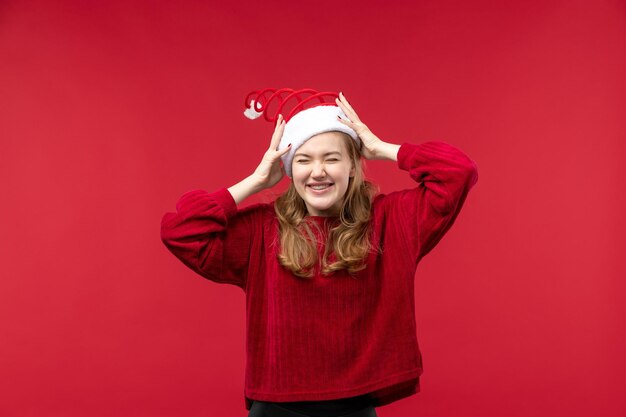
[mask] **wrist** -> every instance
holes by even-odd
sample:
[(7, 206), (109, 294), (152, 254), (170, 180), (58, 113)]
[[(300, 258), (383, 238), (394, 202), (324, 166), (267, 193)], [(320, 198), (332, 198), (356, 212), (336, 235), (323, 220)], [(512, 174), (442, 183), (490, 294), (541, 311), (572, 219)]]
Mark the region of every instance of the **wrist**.
[(397, 155), (400, 145), (398, 145), (381, 141), (377, 146), (375, 151), (376, 159), (385, 160), (390, 160), (397, 161)]
[(254, 193), (256, 193), (264, 190), (265, 188), (262, 181), (258, 179), (258, 178), (255, 174), (251, 174), (250, 176), (244, 179), (249, 189)]
[(244, 200), (250, 196), (260, 191), (262, 188), (259, 187), (258, 183), (253, 175), (245, 178), (238, 183), (228, 188), (228, 190), (231, 194), (237, 205), (239, 204)]

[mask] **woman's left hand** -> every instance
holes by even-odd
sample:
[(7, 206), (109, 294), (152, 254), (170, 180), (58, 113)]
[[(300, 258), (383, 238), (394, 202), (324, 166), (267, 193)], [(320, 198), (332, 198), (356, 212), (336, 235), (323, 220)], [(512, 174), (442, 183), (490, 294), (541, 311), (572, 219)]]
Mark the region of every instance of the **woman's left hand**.
[(349, 120), (342, 119), (338, 115), (338, 120), (355, 131), (362, 142), (361, 154), (367, 159), (378, 159), (377, 151), (384, 142), (371, 132), (369, 128), (361, 121), (356, 113), (343, 94), (340, 91), (339, 98), (336, 98), (336, 103), (349, 119)]

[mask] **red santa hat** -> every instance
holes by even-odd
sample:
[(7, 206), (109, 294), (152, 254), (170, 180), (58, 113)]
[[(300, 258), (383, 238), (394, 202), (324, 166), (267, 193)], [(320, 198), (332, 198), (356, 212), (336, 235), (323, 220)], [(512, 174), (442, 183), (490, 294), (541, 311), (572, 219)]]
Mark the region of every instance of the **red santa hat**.
[[(354, 130), (337, 120), (337, 116), (349, 120), (342, 110), (335, 104), (334, 99), (340, 96), (335, 92), (321, 92), (311, 89), (294, 90), (289, 88), (275, 89), (267, 88), (249, 93), (246, 98), (244, 115), (253, 120), (263, 115), (265, 120), (275, 123), (279, 114), (283, 114), (285, 126), (278, 150), (282, 150), (291, 144), (291, 150), (281, 157), (286, 175), (292, 178), (292, 161), (297, 149), (309, 139), (318, 134), (331, 131), (337, 131), (349, 134), (360, 148), (360, 140)], [(268, 110), (273, 101), (278, 105), (273, 111)], [(286, 115), (286, 105), (293, 106)], [(333, 100), (329, 103), (323, 99)]]

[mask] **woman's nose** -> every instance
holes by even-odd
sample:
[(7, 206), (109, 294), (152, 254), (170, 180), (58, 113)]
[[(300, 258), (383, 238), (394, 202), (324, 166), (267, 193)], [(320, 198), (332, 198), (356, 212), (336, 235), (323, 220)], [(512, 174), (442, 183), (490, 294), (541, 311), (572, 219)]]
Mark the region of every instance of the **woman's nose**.
[(317, 163), (317, 162), (313, 164), (312, 171), (311, 175), (315, 177), (319, 177), (324, 175), (324, 164), (322, 163)]

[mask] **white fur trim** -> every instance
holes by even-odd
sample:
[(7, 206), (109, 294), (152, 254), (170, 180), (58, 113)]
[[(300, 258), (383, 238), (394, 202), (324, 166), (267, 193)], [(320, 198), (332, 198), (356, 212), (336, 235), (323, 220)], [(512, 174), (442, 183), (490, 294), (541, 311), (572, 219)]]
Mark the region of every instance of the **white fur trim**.
[(250, 107), (245, 110), (244, 113), (245, 116), (250, 119), (255, 119), (259, 117), (264, 113), (260, 112), (257, 112), (254, 106), (256, 101), (252, 100), (251, 101)]
[(315, 107), (306, 109), (299, 112), (295, 115), (286, 123), (278, 150), (282, 150), (291, 143), (291, 150), (281, 157), (284, 167), (286, 175), (291, 178), (292, 176), (292, 160), (298, 148), (313, 136), (324, 132), (335, 131), (346, 133), (354, 139), (358, 146), (360, 146), (360, 140), (355, 131), (336, 119), (338, 114), (343, 120), (349, 120), (342, 110), (338, 106), (330, 105), (321, 105)]

